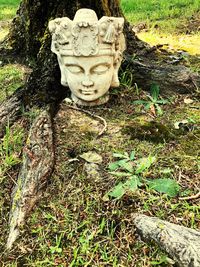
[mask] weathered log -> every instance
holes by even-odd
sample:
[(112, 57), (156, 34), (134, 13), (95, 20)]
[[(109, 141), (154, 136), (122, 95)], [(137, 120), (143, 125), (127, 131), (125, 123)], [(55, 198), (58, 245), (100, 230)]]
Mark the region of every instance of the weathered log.
[(14, 242), (20, 233), (20, 228), (24, 223), (26, 217), (40, 197), (42, 190), (53, 170), (54, 162), (53, 136), (52, 131), (52, 124), (51, 117), (49, 111), (45, 110), (36, 118), (32, 125), (23, 153), (23, 161), (21, 169), (19, 173), (17, 182), (14, 188), (12, 196), (12, 200), (9, 223), (9, 234), (6, 247), (7, 249), (11, 249)]
[(154, 217), (149, 217), (145, 215), (137, 215), (135, 219), (135, 224), (138, 231), (142, 236), (146, 240), (152, 240), (156, 242), (159, 246), (169, 254), (180, 267), (200, 267), (200, 232), (189, 228), (164, 221)]

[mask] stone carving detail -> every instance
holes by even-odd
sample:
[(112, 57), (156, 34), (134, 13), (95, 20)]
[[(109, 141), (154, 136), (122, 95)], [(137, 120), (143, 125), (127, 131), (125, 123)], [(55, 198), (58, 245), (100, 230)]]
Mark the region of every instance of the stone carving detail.
[(119, 87), (118, 71), (122, 60), (122, 54), (125, 48), (125, 39), (123, 34), (124, 18), (107, 17), (105, 16), (98, 20), (96, 13), (90, 9), (79, 9), (76, 13), (73, 21), (66, 17), (55, 19), (49, 22), (49, 29), (52, 35), (52, 40), (51, 49), (57, 56), (61, 72), (61, 84), (70, 88), (74, 102), (80, 105), (90, 106), (103, 104), (108, 101), (109, 96), (108, 91), (110, 87)]

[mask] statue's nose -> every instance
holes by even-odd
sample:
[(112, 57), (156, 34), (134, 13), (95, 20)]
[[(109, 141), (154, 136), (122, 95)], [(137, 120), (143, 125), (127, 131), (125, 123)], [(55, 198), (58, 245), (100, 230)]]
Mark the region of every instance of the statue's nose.
[(82, 85), (86, 87), (90, 87), (94, 85), (94, 83), (90, 78), (89, 76), (85, 76), (83, 80), (82, 81)]

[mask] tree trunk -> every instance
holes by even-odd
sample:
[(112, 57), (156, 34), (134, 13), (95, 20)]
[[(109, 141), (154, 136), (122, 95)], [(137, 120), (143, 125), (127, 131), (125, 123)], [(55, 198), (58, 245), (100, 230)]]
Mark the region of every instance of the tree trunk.
[(195, 230), (174, 224), (164, 221), (154, 217), (149, 217), (145, 215), (138, 215), (135, 219), (135, 224), (137, 229), (142, 236), (146, 240), (152, 240), (156, 242), (159, 246), (169, 254), (180, 267), (200, 267), (200, 232)]
[[(100, 19), (103, 15), (110, 16), (123, 16), (120, 6), (120, 0), (52, 0), (48, 1), (42, 0), (23, 0), (15, 18), (14, 18), (10, 32), (3, 45), (8, 48), (2, 50), (2, 59), (5, 58), (5, 53), (11, 52), (31, 61), (33, 67), (33, 71), (26, 85), (26, 101), (34, 103), (41, 104), (59, 101), (68, 95), (69, 90), (61, 86), (60, 81), (60, 71), (58, 65), (56, 56), (50, 51), (51, 37), (47, 27), (49, 20), (59, 17), (67, 16), (72, 20), (77, 9), (84, 8), (89, 8), (94, 9)], [(199, 86), (200, 82), (199, 77), (196, 76), (183, 66), (172, 66), (169, 61), (166, 65), (165, 60), (159, 56), (156, 50), (152, 49), (145, 43), (139, 40), (135, 35), (127, 21), (125, 21), (125, 29), (124, 31), (127, 42), (127, 47), (123, 69), (128, 68), (133, 74), (134, 79), (133, 82), (136, 83), (144, 89), (148, 90), (151, 83), (158, 83), (162, 92), (175, 91), (187, 92), (194, 91)], [(133, 54), (137, 56), (138, 60), (132, 60)]]

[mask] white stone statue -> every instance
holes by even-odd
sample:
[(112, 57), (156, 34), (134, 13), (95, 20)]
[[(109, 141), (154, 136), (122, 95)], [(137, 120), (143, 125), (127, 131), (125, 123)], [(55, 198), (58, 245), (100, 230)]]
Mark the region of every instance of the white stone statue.
[(49, 29), (52, 35), (52, 42), (51, 49), (57, 56), (61, 72), (61, 84), (70, 88), (72, 95), (72, 100), (79, 105), (91, 106), (103, 104), (108, 101), (109, 97), (108, 91), (110, 87), (119, 87), (118, 71), (122, 60), (122, 54), (125, 48), (125, 39), (123, 33), (124, 18), (107, 17), (105, 16), (98, 20), (96, 13), (90, 9), (79, 9), (76, 13), (73, 21), (66, 17), (55, 19), (49, 22)]

